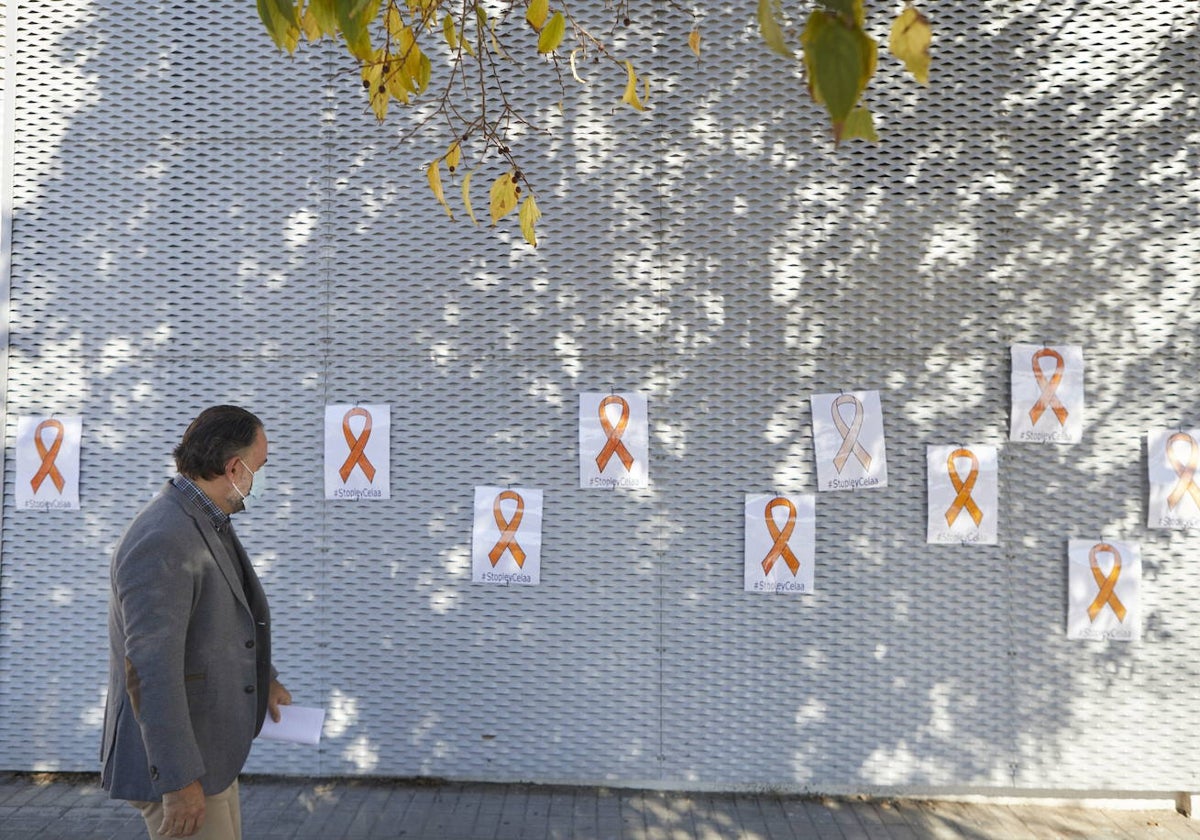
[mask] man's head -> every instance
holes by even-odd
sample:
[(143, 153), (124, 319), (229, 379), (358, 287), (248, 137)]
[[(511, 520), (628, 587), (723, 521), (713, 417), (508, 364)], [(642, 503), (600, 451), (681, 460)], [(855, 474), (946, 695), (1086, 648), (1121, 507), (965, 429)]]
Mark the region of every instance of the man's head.
[(267, 442), (262, 423), (254, 414), (235, 406), (220, 405), (206, 409), (190, 424), (173, 453), (178, 471), (202, 486), (217, 503), (228, 512), (242, 509), (244, 499), (253, 485), (253, 477), (267, 461)]
[(209, 480), (224, 475), (231, 462), (244, 457), (254, 444), (262, 423), (255, 415), (243, 409), (229, 405), (219, 405), (204, 410), (188, 427), (173, 454), (178, 471), (189, 478)]

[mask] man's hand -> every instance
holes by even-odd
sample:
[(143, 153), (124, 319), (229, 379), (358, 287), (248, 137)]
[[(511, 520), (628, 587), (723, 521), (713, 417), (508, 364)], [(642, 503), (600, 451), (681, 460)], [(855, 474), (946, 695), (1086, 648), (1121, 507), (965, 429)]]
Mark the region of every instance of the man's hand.
[(277, 723), (281, 720), (279, 705), (292, 705), (292, 697), (286, 688), (276, 680), (272, 679), (269, 691), (268, 702), (268, 711), (272, 720)]
[(201, 783), (197, 780), (179, 790), (164, 794), (162, 802), (163, 806), (163, 820), (158, 833), (166, 837), (189, 837), (201, 829), (205, 818), (205, 796)]

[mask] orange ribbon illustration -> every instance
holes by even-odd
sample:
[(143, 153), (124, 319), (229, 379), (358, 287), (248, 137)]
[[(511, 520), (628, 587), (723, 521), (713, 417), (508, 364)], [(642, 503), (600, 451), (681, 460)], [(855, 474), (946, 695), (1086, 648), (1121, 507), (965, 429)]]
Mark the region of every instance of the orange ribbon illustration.
[[(832, 406), (832, 417), (838, 431), (843, 437), (842, 444), (833, 460), (836, 470), (840, 473), (852, 452), (865, 470), (869, 470), (872, 458), (869, 452), (857, 441), (864, 421), (865, 409), (861, 402), (853, 395), (843, 394), (834, 399)], [(840, 408), (844, 405), (852, 405), (854, 414), (848, 427), (841, 415)]]
[[(1200, 465), (1200, 447), (1190, 434), (1178, 432), (1169, 437), (1166, 444), (1166, 456), (1171, 466), (1178, 475), (1178, 479), (1168, 498), (1168, 507), (1173, 510), (1186, 495), (1190, 495), (1193, 501), (1200, 509), (1200, 487), (1195, 483), (1194, 476)], [(1176, 442), (1187, 442), (1189, 451), (1186, 462), (1182, 462), (1176, 458), (1173, 450)]]
[[(1061, 425), (1065, 425), (1069, 412), (1056, 394), (1064, 374), (1065, 362), (1058, 352), (1049, 348), (1044, 348), (1033, 354), (1031, 362), (1036, 381), (1041, 391), (1037, 401), (1028, 413), (1035, 426), (1048, 407), (1052, 410)], [(1046, 379), (1040, 363), (1043, 358), (1052, 358), (1055, 362), (1055, 369), (1050, 379)]]
[[(794, 576), (798, 573), (800, 562), (791, 549), (788, 543), (795, 527), (797, 512), (795, 506), (788, 498), (776, 497), (768, 502), (764, 509), (764, 517), (767, 528), (774, 543), (762, 563), (764, 574), (770, 574), (777, 558), (782, 557)], [(781, 530), (777, 525), (773, 515), (775, 507), (783, 507), (787, 509), (788, 515), (787, 522)]]
[[(56, 419), (47, 419), (38, 424), (34, 433), (34, 442), (38, 455), (41, 459), (41, 464), (31, 480), (31, 486), (35, 494), (39, 491), (40, 487), (48, 476), (60, 494), (64, 491), (65, 481), (55, 463), (56, 458), (61, 448), (65, 435), (64, 425)], [(55, 438), (48, 449), (42, 441), (42, 431), (48, 429), (54, 430)]]
[[(372, 416), (365, 408), (356, 407), (349, 410), (343, 418), (342, 429), (347, 444), (350, 448), (349, 455), (339, 470), (339, 474), (343, 482), (347, 481), (355, 466), (359, 466), (369, 482), (373, 482), (376, 470), (365, 454), (365, 449), (370, 436), (372, 425)], [(360, 434), (356, 437), (350, 427), (350, 420), (354, 417), (361, 417), (365, 420)]]
[[(1106, 603), (1111, 606), (1119, 621), (1124, 621), (1127, 610), (1115, 593), (1115, 587), (1121, 571), (1121, 556), (1114, 547), (1106, 543), (1097, 543), (1090, 551), (1089, 562), (1094, 579), (1099, 589), (1099, 593), (1088, 608), (1089, 619), (1094, 622)], [(1114, 559), (1111, 572), (1106, 576), (1100, 569), (1097, 556), (1102, 553), (1110, 553)]]
[[(956, 493), (954, 500), (945, 513), (948, 525), (952, 526), (959, 514), (965, 509), (974, 521), (976, 526), (980, 526), (984, 514), (972, 498), (971, 493), (978, 477), (979, 469), (979, 461), (975, 454), (967, 448), (959, 448), (950, 453), (947, 460), (948, 475)], [(971, 466), (965, 482), (958, 474), (956, 463), (957, 458), (970, 458)]]
[[(599, 405), (599, 417), (602, 428), (607, 437), (605, 445), (595, 459), (599, 469), (604, 472), (611, 457), (616, 454), (627, 471), (632, 469), (634, 458), (620, 439), (627, 427), (630, 417), (630, 407), (624, 398), (616, 395), (611, 395), (604, 398)], [(610, 405), (618, 405), (622, 411), (615, 428), (610, 422), (606, 413), (606, 408)]]
[[(517, 542), (516, 537), (523, 516), (524, 500), (516, 491), (506, 490), (498, 494), (493, 504), (493, 514), (495, 522), (501, 530), (500, 538), (488, 554), (491, 564), (494, 568), (507, 549), (520, 568), (522, 568), (527, 555)], [(516, 507), (512, 519), (505, 519), (500, 502), (505, 500), (516, 501)]]

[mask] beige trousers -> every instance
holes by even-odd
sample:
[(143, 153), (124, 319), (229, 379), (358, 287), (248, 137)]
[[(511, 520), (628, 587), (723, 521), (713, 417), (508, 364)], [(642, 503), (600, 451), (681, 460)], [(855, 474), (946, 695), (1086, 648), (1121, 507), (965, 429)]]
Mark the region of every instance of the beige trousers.
[[(201, 830), (190, 836), (190, 840), (242, 840), (238, 781), (235, 781), (222, 792), (205, 798), (205, 818)], [(166, 836), (159, 834), (158, 830), (162, 823), (163, 807), (161, 802), (131, 802), (141, 813), (146, 824), (150, 840), (167, 840)]]

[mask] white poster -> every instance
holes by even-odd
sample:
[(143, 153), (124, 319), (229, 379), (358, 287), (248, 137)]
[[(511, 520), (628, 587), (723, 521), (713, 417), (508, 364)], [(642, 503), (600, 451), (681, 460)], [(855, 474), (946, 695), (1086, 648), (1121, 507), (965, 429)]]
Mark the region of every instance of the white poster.
[(744, 591), (799, 594), (813, 592), (814, 583), (815, 535), (815, 498), (811, 495), (748, 494), (745, 498), (745, 534)]
[(1200, 478), (1196, 475), (1200, 462), (1200, 429), (1181, 430), (1155, 429), (1148, 433), (1148, 464), (1149, 486), (1148, 524), (1149, 528), (1174, 529), (1200, 529)]
[(390, 462), (390, 405), (326, 405), (324, 436), (325, 443), (324, 470), (325, 498), (341, 500), (381, 500), (390, 498), (389, 466)]
[(581, 393), (580, 398), (579, 437), (580, 467), (580, 488), (643, 488), (649, 485), (648, 466), (649, 436), (647, 398), (643, 395), (632, 393), (617, 394)]
[(15, 494), (15, 505), (18, 510), (77, 510), (81, 508), (79, 497), (80, 457), (82, 417), (38, 417), (20, 416), (17, 424)]
[(474, 498), (474, 519), (472, 539), (472, 581), (476, 583), (535, 585), (540, 583), (540, 558), (543, 500), (543, 491), (539, 489), (476, 487)]
[(815, 394), (811, 396), (814, 442), (818, 474), (818, 489), (822, 491), (883, 487), (887, 485), (887, 470), (881, 405), (878, 390), (835, 394)]
[(995, 446), (945, 446), (927, 446), (928, 505), (927, 528), (927, 542), (937, 544), (975, 543), (980, 544), (996, 544), (998, 540), (998, 454)]
[(1140, 613), (1139, 594), (1141, 575), (1140, 547), (1132, 542), (1109, 542), (1071, 539), (1068, 545), (1069, 585), (1068, 626), (1068, 639), (1132, 641), (1140, 638)]
[(1050, 346), (1026, 344), (1016, 344), (1011, 347), (1012, 363), (1012, 409), (1010, 435), (1012, 441), (1044, 443), (1077, 443), (1082, 439), (1084, 402), (1084, 367), (1082, 347), (1070, 345)]

